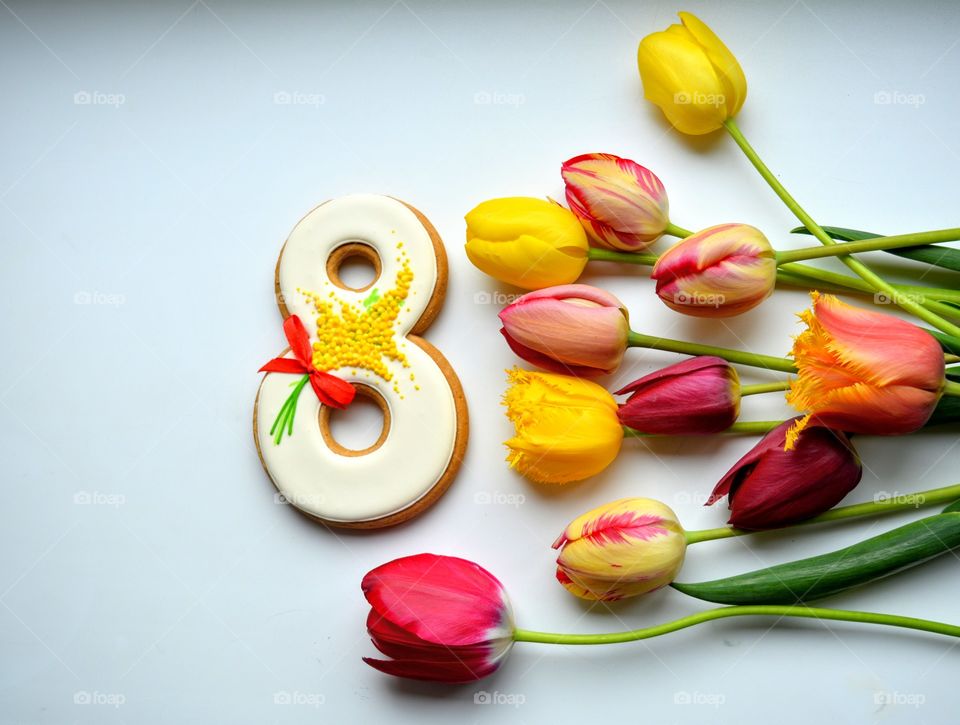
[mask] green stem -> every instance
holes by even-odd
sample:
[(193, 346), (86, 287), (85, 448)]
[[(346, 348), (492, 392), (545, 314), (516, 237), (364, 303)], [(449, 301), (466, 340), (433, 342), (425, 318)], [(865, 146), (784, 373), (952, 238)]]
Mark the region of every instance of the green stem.
[(925, 232), (873, 238), (859, 241), (839, 243), (829, 246), (809, 247), (795, 250), (777, 251), (776, 257), (779, 264), (826, 257), (906, 247), (927, 244), (933, 244), (960, 240), (960, 229), (952, 228)]
[(684, 238), (690, 236), (693, 232), (681, 227), (674, 225), (671, 221), (667, 226), (664, 233), (667, 235), (679, 238)]
[(876, 624), (925, 631), (960, 638), (960, 626), (929, 620), (888, 614), (792, 605), (743, 605), (717, 608), (701, 612), (659, 625), (623, 632), (595, 634), (569, 634), (540, 632), (521, 629), (515, 630), (514, 641), (572, 645), (587, 645), (621, 643), (652, 638), (713, 620), (741, 616), (791, 617)]
[(667, 351), (696, 356), (703, 355), (708, 355), (720, 357), (732, 363), (747, 365), (766, 369), (796, 374), (797, 370), (792, 359), (765, 355), (726, 348), (663, 338), (630, 331), (628, 338), (628, 346)]
[(791, 380), (763, 384), (743, 385), (739, 388), (741, 397), (772, 392), (784, 391), (789, 389), (791, 385)]
[[(790, 528), (834, 521), (896, 512), (906, 509), (916, 509), (922, 506), (930, 506), (954, 501), (960, 499), (960, 483), (949, 486), (908, 494), (893, 496), (870, 502), (845, 506), (832, 509), (820, 515), (783, 528)], [(710, 529), (685, 531), (688, 544), (725, 538), (737, 537), (753, 533), (761, 533), (726, 526)]]
[[(765, 434), (782, 424), (786, 421), (780, 420), (772, 421), (742, 421), (734, 423), (729, 427), (719, 432), (725, 434), (735, 434), (748, 435)], [(649, 433), (627, 426), (622, 426), (625, 434), (634, 437), (664, 437), (665, 434), (657, 434)], [(684, 434), (672, 434), (675, 436)]]
[(949, 380), (945, 380), (944, 385), (943, 394), (947, 396), (956, 397), (960, 397), (960, 383), (953, 381)]
[(658, 259), (658, 255), (650, 253), (621, 252), (595, 247), (589, 247), (587, 256), (589, 260), (598, 261), (604, 261), (633, 264), (647, 266), (653, 266)]
[[(833, 246), (837, 244), (797, 202), (765, 164), (746, 139), (733, 118), (724, 121), (724, 125), (734, 140), (771, 188), (803, 225), (825, 246)], [(907, 297), (897, 294), (896, 288), (874, 273), (870, 268), (854, 257), (850, 256), (843, 256), (839, 259), (856, 274), (873, 287), (875, 291), (884, 293), (901, 308), (938, 329), (953, 336), (960, 336), (960, 328)]]
[[(826, 283), (842, 290), (852, 290), (874, 295), (875, 291), (869, 284), (857, 278), (807, 265), (789, 263), (783, 265), (778, 271), (777, 276), (778, 282), (807, 288), (822, 287), (822, 283)], [(912, 295), (919, 303), (940, 314), (960, 315), (960, 311), (934, 301), (938, 299), (960, 303), (960, 291), (898, 284), (893, 286), (900, 295)], [(647, 266), (653, 266), (659, 258), (658, 254), (623, 252), (592, 247), (588, 251), (588, 260), (601, 261)]]

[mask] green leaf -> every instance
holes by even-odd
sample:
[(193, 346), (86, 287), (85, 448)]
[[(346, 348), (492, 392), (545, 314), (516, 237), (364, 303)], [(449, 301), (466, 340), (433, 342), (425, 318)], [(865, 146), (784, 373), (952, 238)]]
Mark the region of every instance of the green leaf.
[(699, 599), (726, 604), (792, 604), (810, 601), (838, 593), (885, 577), (935, 558), (960, 545), (960, 513), (952, 512), (928, 517), (900, 527), (845, 548), (830, 553), (717, 580), (695, 583), (673, 583), (673, 588)]
[[(942, 396), (929, 420), (927, 422), (924, 427), (927, 427), (960, 421), (960, 398), (952, 396)], [(952, 373), (949, 377), (953, 378)]]
[(956, 500), (943, 509), (942, 513), (960, 512), (960, 500)]
[(927, 328), (923, 328), (934, 337), (936, 338), (945, 352), (960, 355), (960, 339), (946, 334), (939, 331)]
[[(919, 245), (896, 249), (882, 250), (888, 253), (901, 257), (955, 271), (960, 271), (960, 249), (939, 245)], [(822, 228), (831, 238), (841, 241), (857, 241), (884, 236), (879, 234), (841, 227), (823, 226)], [(790, 233), (810, 234), (809, 230), (802, 226), (792, 229)]]

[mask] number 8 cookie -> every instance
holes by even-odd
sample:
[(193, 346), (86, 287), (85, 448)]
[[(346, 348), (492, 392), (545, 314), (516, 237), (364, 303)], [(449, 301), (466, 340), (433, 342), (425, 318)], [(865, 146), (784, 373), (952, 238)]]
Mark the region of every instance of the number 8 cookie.
[[(262, 464), (281, 495), (300, 510), (331, 525), (356, 528), (375, 528), (400, 523), (427, 508), (446, 490), (459, 468), (468, 438), (466, 401), (456, 374), (440, 352), (419, 336), (438, 314), (446, 291), (447, 265), (442, 240), (421, 212), (393, 198), (374, 195), (352, 195), (328, 201), (307, 214), (294, 228), (281, 251), (276, 270), (276, 292), (290, 349), (266, 364), (254, 409), (254, 436)], [(330, 430), (330, 408), (347, 407), (355, 394), (372, 398), (383, 411), (384, 427), (379, 439), (366, 450), (348, 450), (335, 441)], [(339, 266), (350, 257), (366, 258), (374, 267), (377, 279), (363, 289), (350, 288), (339, 278)]]

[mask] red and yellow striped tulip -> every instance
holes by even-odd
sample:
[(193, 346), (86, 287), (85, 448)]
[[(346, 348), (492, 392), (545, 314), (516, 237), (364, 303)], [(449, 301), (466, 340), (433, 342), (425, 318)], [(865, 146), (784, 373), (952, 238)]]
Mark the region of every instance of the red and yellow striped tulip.
[(675, 513), (663, 503), (647, 498), (625, 498), (606, 504), (584, 514), (573, 521), (552, 545), (560, 551), (557, 561), (557, 580), (569, 591), (582, 599), (608, 601), (645, 594), (673, 582), (682, 565), (686, 548), (686, 537)]
[(662, 235), (669, 225), (669, 204), (664, 186), (654, 173), (633, 161), (610, 154), (594, 153), (578, 156), (562, 163), (561, 174), (566, 186), (566, 199), (571, 210), (579, 219), (590, 238), (600, 246), (629, 252), (643, 250)]
[(775, 252), (766, 237), (756, 228), (743, 224), (724, 224), (702, 230), (680, 241), (664, 253), (657, 261), (650, 276), (656, 281), (656, 291), (661, 300), (673, 310), (694, 316), (709, 317), (726, 317), (740, 314), (757, 306), (773, 292), (776, 281), (777, 264)]

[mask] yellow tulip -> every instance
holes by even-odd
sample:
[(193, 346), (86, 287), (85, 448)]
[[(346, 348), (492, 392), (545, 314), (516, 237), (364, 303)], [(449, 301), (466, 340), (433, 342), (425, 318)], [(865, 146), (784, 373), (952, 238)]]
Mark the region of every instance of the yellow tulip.
[(611, 601), (648, 593), (671, 583), (679, 572), (685, 556), (686, 542), (684, 531), (673, 511), (661, 502), (644, 498), (629, 498), (615, 501), (592, 510), (575, 519), (554, 543), (553, 548), (561, 550), (557, 562), (557, 579), (571, 594), (587, 600)]
[(701, 135), (720, 129), (724, 121), (738, 113), (746, 97), (747, 87), (745, 76), (736, 58), (709, 27), (692, 14), (680, 12), (681, 25), (671, 25), (668, 29), (648, 35), (641, 41), (638, 52), (638, 64), (646, 98), (661, 108), (672, 125), (684, 134)]
[(509, 450), (507, 461), (521, 473), (532, 480), (547, 483), (564, 483), (581, 480), (600, 473), (614, 460), (619, 452), (624, 434), (617, 416), (617, 404), (609, 392), (597, 384), (571, 376), (528, 371), (516, 369), (507, 372), (511, 385), (504, 397), (508, 418), (514, 423), (516, 435), (505, 443)]
[(504, 282), (530, 290), (574, 282), (580, 276), (587, 261), (588, 242), (585, 231), (575, 215), (565, 208), (542, 199), (523, 197), (513, 197), (489, 200), (480, 204), (466, 215), (467, 232), (466, 253), (473, 264), (486, 273)]

